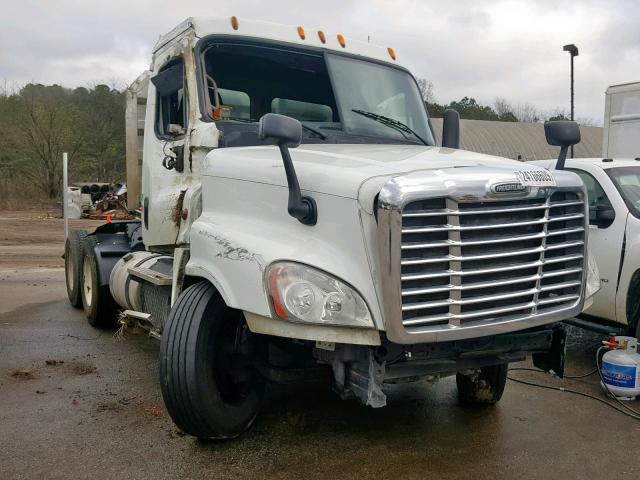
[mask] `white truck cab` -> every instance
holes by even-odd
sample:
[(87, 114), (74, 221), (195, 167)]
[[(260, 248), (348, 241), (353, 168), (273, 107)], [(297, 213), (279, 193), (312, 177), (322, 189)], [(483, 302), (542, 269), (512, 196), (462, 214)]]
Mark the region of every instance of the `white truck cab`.
[[(601, 288), (593, 297), (593, 303), (584, 312), (582, 317), (607, 325), (624, 327), (625, 332), (636, 336), (640, 335), (639, 318), (640, 320), (640, 159), (581, 158), (566, 160), (566, 168), (578, 174), (586, 186), (589, 203), (589, 244), (597, 263), (600, 274)], [(530, 162), (551, 169), (556, 160)]]
[[(438, 146), (414, 77), (398, 61), (395, 51), (314, 29), (231, 19), (189, 19), (158, 40), (149, 71), (140, 76), (128, 92), (127, 125), (129, 192), (138, 192), (137, 172), (141, 171), (142, 221), (111, 223), (86, 236), (71, 234), (66, 247), (67, 283), (70, 302), (83, 308), (92, 326), (113, 326), (118, 308), (160, 339), (160, 381), (167, 411), (183, 431), (201, 438), (231, 438), (248, 429), (258, 413), (266, 381), (290, 381), (297, 373), (307, 377), (318, 368), (330, 370), (335, 392), (376, 408), (386, 405), (385, 384), (455, 376), (462, 403), (496, 403), (504, 390), (508, 363), (533, 355), (535, 365), (562, 375), (564, 360), (564, 332), (558, 322), (580, 313), (584, 304), (587, 227), (586, 193), (579, 175), (460, 150), (457, 113), (446, 112), (442, 144)], [(565, 123), (554, 143), (565, 149), (579, 138)]]

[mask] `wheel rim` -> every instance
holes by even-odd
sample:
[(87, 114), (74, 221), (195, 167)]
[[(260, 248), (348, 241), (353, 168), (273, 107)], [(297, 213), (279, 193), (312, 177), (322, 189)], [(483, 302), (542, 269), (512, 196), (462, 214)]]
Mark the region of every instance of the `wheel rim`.
[(91, 308), (92, 298), (92, 292), (94, 287), (93, 282), (93, 276), (91, 271), (91, 267), (89, 262), (85, 261), (83, 264), (83, 298), (86, 306)]
[(68, 289), (72, 291), (75, 286), (73, 271), (73, 263), (71, 260), (71, 252), (69, 248), (65, 253), (65, 272)]

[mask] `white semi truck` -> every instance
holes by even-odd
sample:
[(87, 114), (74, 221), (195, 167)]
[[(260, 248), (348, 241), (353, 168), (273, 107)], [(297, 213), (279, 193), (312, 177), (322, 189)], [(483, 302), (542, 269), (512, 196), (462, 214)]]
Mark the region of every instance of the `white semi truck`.
[[(462, 403), (496, 403), (503, 393), (508, 363), (533, 355), (534, 364), (562, 375), (564, 360), (564, 331), (557, 323), (582, 311), (585, 286), (586, 211), (584, 186), (576, 174), (458, 150), (458, 114), (446, 113), (442, 144), (438, 147), (414, 77), (398, 63), (395, 51), (320, 31), (232, 19), (188, 19), (157, 42), (150, 67), (130, 88), (127, 115), (128, 184), (130, 201), (142, 200), (142, 221), (112, 222), (87, 235), (73, 232), (66, 243), (67, 287), (72, 304), (83, 307), (90, 324), (100, 327), (113, 326), (118, 308), (160, 339), (160, 382), (166, 408), (179, 428), (199, 438), (232, 438), (245, 431), (257, 416), (267, 381), (291, 381), (322, 368), (331, 371), (335, 392), (376, 408), (385, 405), (384, 383), (417, 380), (433, 381), (454, 374)], [(572, 123), (548, 124), (548, 138), (564, 150), (579, 139)]]

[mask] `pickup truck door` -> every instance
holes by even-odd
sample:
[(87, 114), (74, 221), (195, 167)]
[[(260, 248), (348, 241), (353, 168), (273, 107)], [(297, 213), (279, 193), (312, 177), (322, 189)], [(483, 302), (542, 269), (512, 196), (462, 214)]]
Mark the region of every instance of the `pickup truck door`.
[[(622, 253), (627, 217), (627, 208), (611, 181), (602, 168), (596, 165), (587, 164), (578, 167), (574, 161), (570, 169), (579, 175), (585, 184), (587, 191), (590, 216), (589, 220), (590, 224), (588, 239), (589, 250), (594, 254), (597, 261), (601, 282), (601, 289), (595, 294), (593, 304), (583, 313), (616, 322), (616, 294), (621, 264)], [(615, 215), (613, 220), (598, 222), (596, 215), (598, 210), (602, 211), (608, 208), (613, 208)]]

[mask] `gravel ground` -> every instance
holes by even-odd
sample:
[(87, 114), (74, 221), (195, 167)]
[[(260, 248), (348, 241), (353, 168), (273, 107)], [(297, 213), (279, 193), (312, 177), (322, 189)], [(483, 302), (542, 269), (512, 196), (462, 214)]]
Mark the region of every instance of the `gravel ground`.
[[(339, 400), (322, 381), (269, 389), (263, 412), (252, 429), (237, 441), (203, 442), (179, 434), (164, 409), (157, 378), (158, 344), (141, 332), (129, 331), (123, 340), (115, 338), (112, 331), (99, 331), (89, 326), (80, 311), (73, 309), (66, 300), (62, 262), (62, 221), (55, 219), (23, 217), (16, 212), (0, 212), (0, 449), (0, 479), (67, 478), (161, 479), (178, 478), (308, 478), (436, 478), (440, 479), (547, 478), (637, 478), (637, 456), (627, 453), (640, 437), (640, 424), (590, 399), (509, 382), (503, 400), (493, 408), (464, 409), (457, 404), (454, 380), (448, 378), (434, 386), (415, 384), (390, 387), (388, 408), (374, 410)], [(569, 374), (592, 370), (595, 349), (601, 337), (572, 329), (568, 366)], [(574, 389), (603, 398), (595, 375), (582, 380), (559, 380), (537, 373), (518, 371), (510, 374), (515, 378)], [(630, 404), (640, 410), (640, 401)]]

